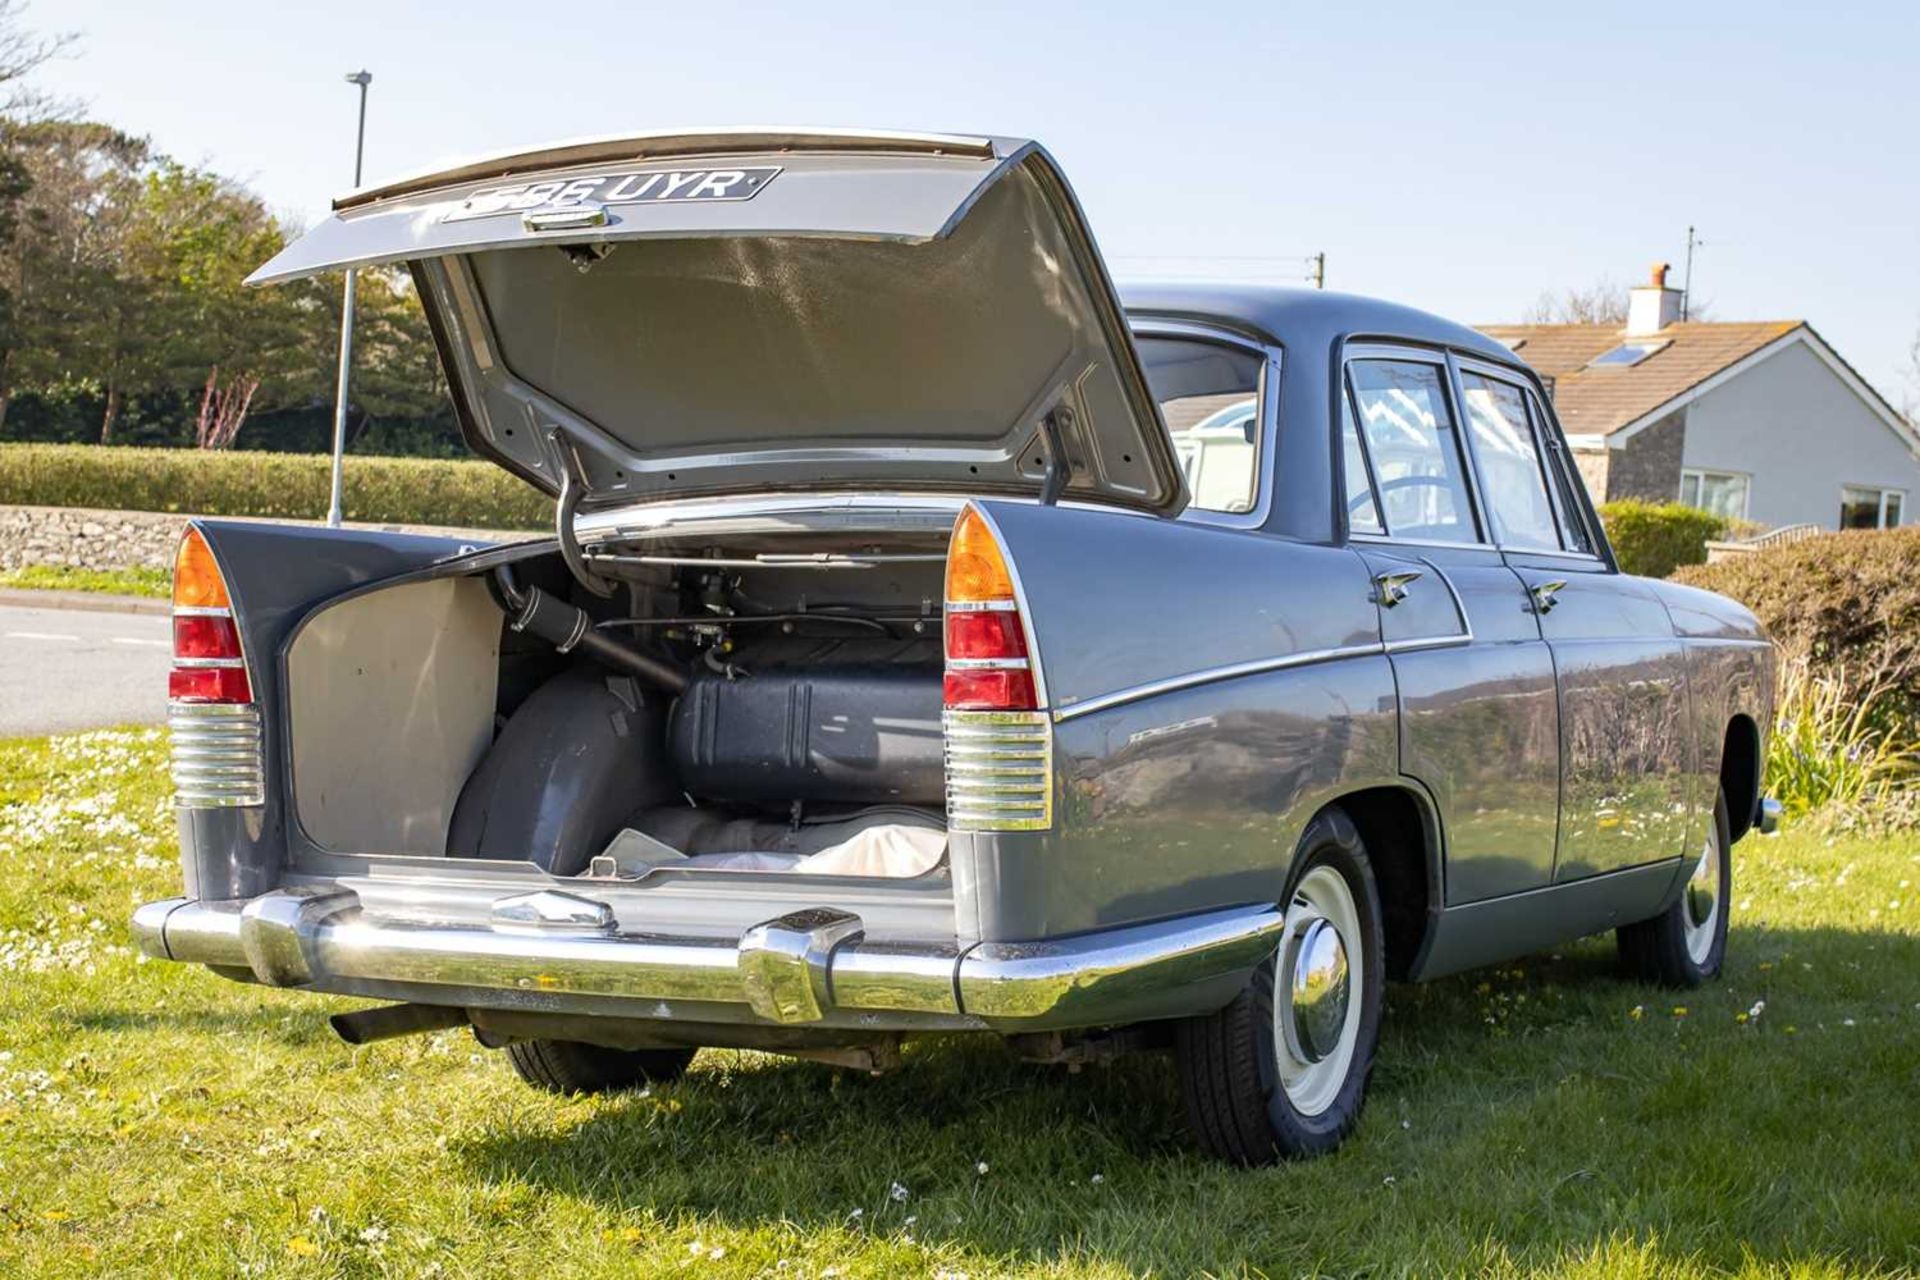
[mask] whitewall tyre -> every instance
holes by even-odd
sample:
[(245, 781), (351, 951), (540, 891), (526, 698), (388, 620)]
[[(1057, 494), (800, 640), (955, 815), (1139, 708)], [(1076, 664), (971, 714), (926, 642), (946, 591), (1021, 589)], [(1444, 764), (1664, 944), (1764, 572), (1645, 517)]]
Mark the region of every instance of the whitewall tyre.
[(1619, 957), (1627, 973), (1636, 979), (1679, 988), (1694, 987), (1719, 973), (1724, 962), (1728, 933), (1731, 881), (1731, 842), (1724, 794), (1717, 797), (1713, 817), (1697, 849), (1689, 856), (1684, 873), (1687, 878), (1676, 901), (1658, 916), (1619, 928), (1616, 933)]
[(1199, 1145), (1222, 1159), (1248, 1165), (1325, 1153), (1337, 1147), (1358, 1121), (1378, 1038), (1384, 987), (1384, 935), (1377, 889), (1359, 834), (1342, 810), (1330, 809), (1315, 818), (1301, 838), (1283, 905), (1286, 919), (1275, 952), (1257, 969), (1250, 987), (1221, 1011), (1178, 1024), (1176, 1046), (1189, 1121)]

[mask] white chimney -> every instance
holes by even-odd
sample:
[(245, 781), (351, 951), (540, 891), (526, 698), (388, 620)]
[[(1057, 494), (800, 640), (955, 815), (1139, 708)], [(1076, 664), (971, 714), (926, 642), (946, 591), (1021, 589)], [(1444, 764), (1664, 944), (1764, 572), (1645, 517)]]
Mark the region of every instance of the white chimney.
[(1682, 291), (1666, 286), (1667, 263), (1653, 265), (1649, 284), (1630, 290), (1626, 337), (1650, 337), (1679, 320), (1681, 309)]

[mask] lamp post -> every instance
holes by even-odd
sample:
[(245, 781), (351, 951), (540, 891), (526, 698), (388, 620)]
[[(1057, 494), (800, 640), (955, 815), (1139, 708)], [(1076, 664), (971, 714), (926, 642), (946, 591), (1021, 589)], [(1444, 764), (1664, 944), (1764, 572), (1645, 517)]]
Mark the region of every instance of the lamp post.
[[(330, 501), (327, 522), (330, 527), (339, 527), (342, 522), (342, 474), (355, 312), (355, 271), (350, 268), (345, 272), (332, 454)], [(372, 77), (365, 69), (346, 75), (345, 81), (359, 88), (359, 104), (353, 184), (358, 187), (362, 180), (367, 93)]]

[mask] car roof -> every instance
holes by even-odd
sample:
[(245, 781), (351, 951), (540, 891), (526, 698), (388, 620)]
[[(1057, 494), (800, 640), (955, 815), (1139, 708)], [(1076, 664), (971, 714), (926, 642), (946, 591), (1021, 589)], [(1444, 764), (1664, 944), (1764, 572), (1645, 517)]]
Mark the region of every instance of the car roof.
[(1119, 294), (1131, 317), (1159, 316), (1220, 324), (1282, 345), (1323, 346), (1343, 338), (1398, 338), (1453, 348), (1508, 364), (1523, 363), (1511, 350), (1474, 329), (1418, 309), (1371, 297), (1313, 289), (1207, 282), (1120, 283)]

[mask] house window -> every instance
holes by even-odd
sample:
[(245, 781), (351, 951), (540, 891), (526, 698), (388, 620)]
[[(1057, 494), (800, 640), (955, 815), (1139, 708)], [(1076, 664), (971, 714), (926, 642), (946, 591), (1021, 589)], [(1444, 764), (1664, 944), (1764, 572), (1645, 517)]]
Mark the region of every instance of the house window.
[(1846, 485), (1842, 491), (1840, 529), (1860, 529), (1893, 528), (1903, 521), (1904, 491)]
[(1747, 518), (1750, 483), (1750, 477), (1744, 474), (1693, 469), (1686, 469), (1682, 471), (1678, 500), (1681, 504), (1706, 510), (1726, 518), (1743, 520)]

